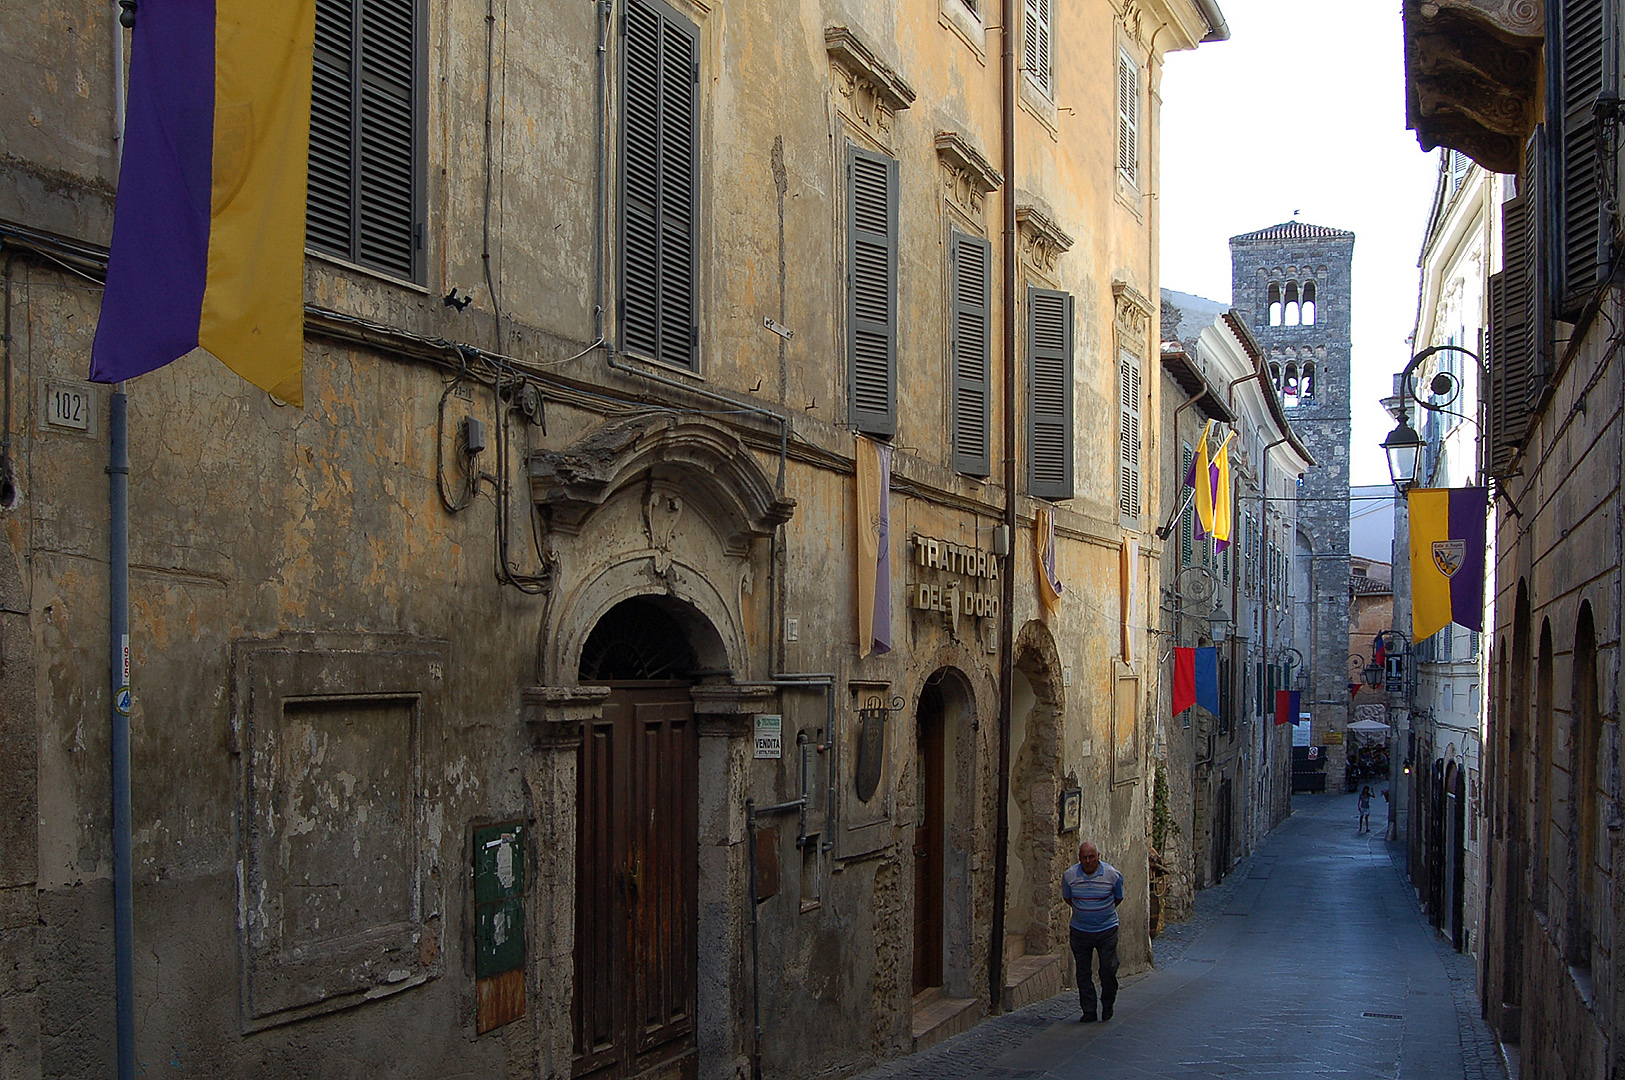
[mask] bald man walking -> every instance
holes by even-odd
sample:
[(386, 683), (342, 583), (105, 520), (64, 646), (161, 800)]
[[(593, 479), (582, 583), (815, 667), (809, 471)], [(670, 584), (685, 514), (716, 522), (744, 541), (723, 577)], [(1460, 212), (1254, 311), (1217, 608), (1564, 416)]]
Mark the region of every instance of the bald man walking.
[(1070, 942), (1076, 964), (1079, 998), (1082, 1011), (1080, 1022), (1096, 1022), (1096, 994), (1092, 970), (1093, 953), (1099, 956), (1101, 1020), (1111, 1020), (1117, 989), (1119, 919), (1116, 910), (1124, 897), (1123, 874), (1102, 860), (1095, 844), (1085, 840), (1079, 847), (1078, 862), (1062, 873), (1061, 899), (1071, 907)]

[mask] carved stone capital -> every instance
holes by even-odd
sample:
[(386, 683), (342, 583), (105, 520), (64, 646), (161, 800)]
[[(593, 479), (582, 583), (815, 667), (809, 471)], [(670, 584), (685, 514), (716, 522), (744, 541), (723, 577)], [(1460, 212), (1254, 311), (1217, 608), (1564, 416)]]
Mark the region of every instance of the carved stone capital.
[(936, 138), (936, 145), (945, 191), (950, 199), (975, 216), (980, 216), (984, 208), (986, 195), (1002, 185), (1003, 177), (980, 150), (963, 135), (953, 131), (938, 131)]
[(525, 689), (522, 694), (522, 717), (531, 735), (533, 750), (573, 751), (579, 748), (584, 724), (602, 717), (604, 703), (611, 689), (604, 686), (538, 686)]
[(1041, 209), (1033, 204), (1017, 207), (1016, 213), (1018, 237), (1022, 256), (1032, 265), (1047, 272), (1053, 272), (1061, 255), (1071, 248), (1074, 242), (1072, 238), (1060, 228), (1058, 224)]
[(701, 684), (691, 688), (700, 736), (705, 737), (744, 737), (752, 734), (754, 714), (771, 711), (776, 701), (778, 688), (770, 684)]

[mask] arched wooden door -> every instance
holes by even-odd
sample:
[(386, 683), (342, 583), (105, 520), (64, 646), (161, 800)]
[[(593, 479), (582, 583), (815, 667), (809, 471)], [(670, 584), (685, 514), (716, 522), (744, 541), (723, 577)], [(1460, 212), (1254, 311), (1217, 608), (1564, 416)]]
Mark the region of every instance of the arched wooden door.
[(696, 1076), (698, 768), (698, 737), (688, 679), (619, 679), (620, 675), (687, 674), (693, 666), (680, 628), (652, 602), (630, 601), (610, 611), (588, 642), (582, 661), (583, 682), (609, 683), (611, 690), (601, 718), (586, 725), (579, 756), (577, 794), (577, 853), (573, 1077), (611, 1080), (648, 1075), (688, 1078)]

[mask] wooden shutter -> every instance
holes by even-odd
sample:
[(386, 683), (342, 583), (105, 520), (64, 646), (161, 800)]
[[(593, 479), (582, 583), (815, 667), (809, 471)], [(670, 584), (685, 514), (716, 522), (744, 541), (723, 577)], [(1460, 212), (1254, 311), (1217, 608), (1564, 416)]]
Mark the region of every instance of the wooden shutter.
[(307, 195), (307, 245), (362, 265), (415, 280), (420, 276), (421, 221), (420, 26), (415, 0), (317, 0)]
[(1119, 436), (1120, 455), (1119, 472), (1119, 508), (1122, 515), (1136, 518), (1140, 513), (1141, 479), (1141, 373), (1138, 357), (1124, 351), (1119, 358), (1119, 411), (1120, 415)]
[(1052, 71), (1051, 0), (1025, 0), (1025, 12), (1023, 37), (1024, 57), (1024, 66), (1030, 78), (1046, 95), (1053, 96)]
[[(1189, 567), (1194, 562), (1194, 500), (1185, 505), (1180, 517), (1180, 567)], [(1182, 447), (1180, 479), (1180, 499), (1184, 501), (1186, 490), (1182, 481), (1189, 472), (1194, 455), (1193, 449), (1187, 445)]]
[(1490, 326), (1489, 331), (1488, 472), (1501, 476), (1509, 466), (1514, 453), (1527, 433), (1537, 374), (1539, 276), (1536, 218), (1538, 203), (1534, 190), (1524, 190), (1503, 204), (1503, 270), (1489, 279)]
[(1610, 44), (1613, 15), (1611, 0), (1561, 0), (1558, 89), (1561, 117), (1558, 138), (1558, 226), (1556, 232), (1558, 285), (1556, 296), (1558, 317), (1573, 321), (1598, 284), (1600, 267), (1607, 261), (1610, 232), (1606, 227), (1601, 189), (1606, 164), (1601, 154), (1599, 123), (1592, 111), (1612, 75)]
[(1139, 85), (1137, 64), (1125, 53), (1120, 52), (1118, 59), (1118, 169), (1124, 180), (1135, 185), (1138, 179), (1138, 119)]
[(848, 165), (848, 294), (850, 415), (853, 426), (864, 433), (889, 437), (896, 432), (897, 213), (898, 167), (894, 159), (851, 146)]
[(951, 289), (952, 425), (953, 469), (972, 475), (985, 476), (990, 472), (989, 435), (990, 327), (990, 245), (986, 240), (954, 232), (950, 243)]
[(697, 369), (697, 243), (698, 29), (659, 0), (628, 0), (624, 16), (621, 79), (621, 348), (636, 355), (691, 370)]
[(1068, 293), (1039, 289), (1028, 289), (1028, 378), (1027, 383), (1028, 495), (1054, 500), (1069, 499), (1073, 494), (1072, 388), (1073, 298)]

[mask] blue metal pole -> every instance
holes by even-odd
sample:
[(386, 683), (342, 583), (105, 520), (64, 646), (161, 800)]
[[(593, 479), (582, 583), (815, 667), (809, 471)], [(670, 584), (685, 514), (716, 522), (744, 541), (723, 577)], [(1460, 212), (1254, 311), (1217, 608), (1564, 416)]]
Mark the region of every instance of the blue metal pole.
[(135, 1060), (133, 967), (132, 844), (131, 816), (129, 615), (128, 606), (128, 492), (127, 399), (119, 383), (110, 398), (109, 501), (110, 514), (109, 579), (110, 682), (112, 687), (111, 738), (117, 1072), (117, 1080), (135, 1080)]

